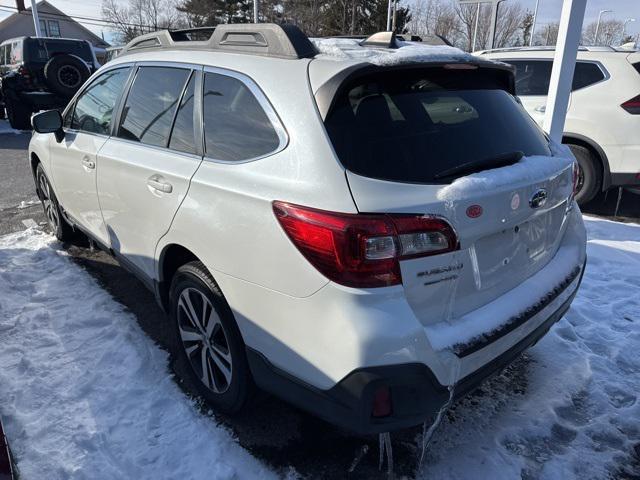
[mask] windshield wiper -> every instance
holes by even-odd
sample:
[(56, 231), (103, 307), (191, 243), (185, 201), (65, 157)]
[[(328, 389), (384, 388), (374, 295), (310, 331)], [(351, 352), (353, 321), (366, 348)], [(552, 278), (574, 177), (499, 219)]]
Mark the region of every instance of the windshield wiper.
[(465, 174), (472, 173), (492, 168), (496, 168), (511, 165), (518, 162), (524, 155), (523, 151), (514, 151), (483, 159), (464, 163), (443, 171), (433, 176), (433, 178), (437, 180), (455, 176), (461, 176)]

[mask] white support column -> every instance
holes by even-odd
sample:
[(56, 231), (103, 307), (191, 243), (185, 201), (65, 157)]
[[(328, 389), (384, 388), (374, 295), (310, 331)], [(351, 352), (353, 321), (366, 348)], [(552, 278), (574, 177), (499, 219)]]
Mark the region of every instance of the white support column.
[(41, 37), (42, 35), (40, 28), (39, 19), (37, 8), (37, 0), (31, 0), (32, 15), (34, 23), (36, 37)]
[(577, 55), (582, 29), (587, 0), (564, 0), (561, 15), (557, 42), (552, 70), (544, 123), (544, 128), (553, 140), (561, 143), (569, 99)]

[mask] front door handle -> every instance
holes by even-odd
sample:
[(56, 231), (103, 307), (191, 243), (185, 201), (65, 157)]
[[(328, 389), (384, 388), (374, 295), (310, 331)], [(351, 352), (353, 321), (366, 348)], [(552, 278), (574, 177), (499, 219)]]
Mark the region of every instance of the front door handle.
[(82, 160), (82, 165), (88, 169), (95, 169), (95, 162), (90, 159), (90, 158), (85, 156)]
[(153, 189), (165, 193), (171, 193), (173, 189), (172, 185), (164, 180), (159, 176), (154, 175), (147, 180), (147, 185)]

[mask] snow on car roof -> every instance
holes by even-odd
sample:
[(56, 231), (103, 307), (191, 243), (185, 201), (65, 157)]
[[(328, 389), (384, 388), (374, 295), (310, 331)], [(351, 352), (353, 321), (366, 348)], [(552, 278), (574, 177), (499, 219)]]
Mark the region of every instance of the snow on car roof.
[(413, 42), (397, 41), (399, 48), (393, 49), (362, 46), (359, 40), (340, 38), (312, 38), (311, 40), (320, 53), (316, 57), (316, 59), (355, 60), (360, 60), (381, 66), (391, 66), (405, 63), (424, 62), (471, 62), (478, 63), (478, 58), (455, 47), (443, 45), (429, 45)]

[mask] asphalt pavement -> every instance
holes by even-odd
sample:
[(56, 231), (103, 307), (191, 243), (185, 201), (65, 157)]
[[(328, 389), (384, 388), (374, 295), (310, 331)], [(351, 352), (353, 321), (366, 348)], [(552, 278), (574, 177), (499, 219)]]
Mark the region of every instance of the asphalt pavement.
[[(378, 469), (378, 438), (357, 438), (336, 429), (266, 394), (259, 394), (245, 414), (238, 418), (212, 417), (212, 421), (224, 424), (234, 433), (240, 444), (285, 476), (292, 465), (301, 475), (315, 478), (387, 478)], [(0, 235), (21, 230), (36, 225), (46, 228), (45, 217), (35, 195), (35, 188), (27, 156), (30, 133), (1, 133), (7, 130), (5, 122), (0, 121)], [(113, 297), (124, 305), (136, 316), (141, 327), (161, 346), (166, 345), (162, 327), (165, 316), (156, 304), (153, 297), (137, 279), (123, 270), (112, 257), (103, 252), (91, 249), (87, 241), (81, 238), (65, 247), (73, 260), (88, 271)], [(420, 434), (420, 428), (392, 434), (397, 476), (412, 476), (419, 457), (416, 440)], [(618, 220), (640, 222), (640, 195), (623, 191), (618, 207)], [(601, 196), (583, 208), (584, 212), (612, 218), (618, 203), (618, 191), (613, 191)], [(519, 371), (527, 361), (525, 355), (505, 375), (512, 375), (514, 393), (526, 388)], [(207, 415), (208, 409), (203, 406), (203, 412)], [(348, 472), (354, 463), (353, 471)]]

